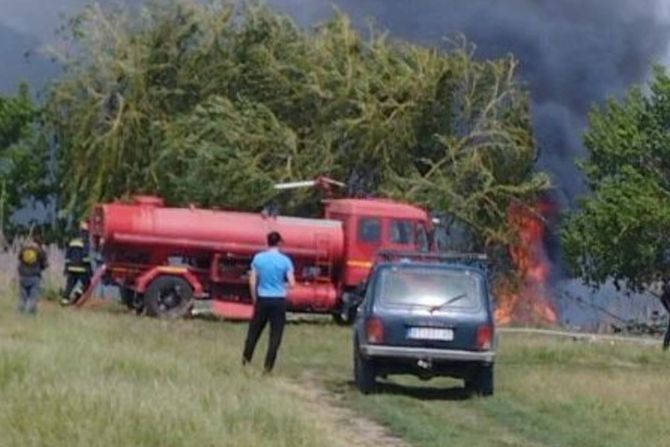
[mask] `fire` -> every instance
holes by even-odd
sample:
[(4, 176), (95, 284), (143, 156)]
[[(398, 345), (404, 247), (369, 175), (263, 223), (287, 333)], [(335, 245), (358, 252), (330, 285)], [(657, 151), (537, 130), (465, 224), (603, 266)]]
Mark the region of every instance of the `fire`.
[(551, 265), (545, 250), (544, 240), (546, 231), (546, 225), (542, 216), (549, 212), (549, 203), (545, 202), (532, 209), (521, 205), (513, 205), (509, 212), (509, 223), (519, 229), (519, 242), (510, 248), (510, 255), (520, 274), (521, 283), (514, 285), (507, 281), (498, 286), (498, 308), (496, 312), (496, 320), (499, 325), (506, 325), (517, 323), (539, 325), (552, 325), (558, 323), (558, 314), (552, 303), (549, 282), (551, 271)]

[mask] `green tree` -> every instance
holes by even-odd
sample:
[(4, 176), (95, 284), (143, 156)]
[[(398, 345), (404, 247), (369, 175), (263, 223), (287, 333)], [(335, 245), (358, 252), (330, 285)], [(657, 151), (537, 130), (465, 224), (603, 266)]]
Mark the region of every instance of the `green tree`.
[[(273, 182), (310, 178), (323, 174), (349, 182), (351, 194), (387, 195), (451, 212), (475, 228), (481, 245), (502, 244), (513, 238), (505, 215), (512, 200), (531, 204), (548, 183), (546, 177), (533, 171), (536, 150), (529, 114), (529, 95), (518, 80), (517, 63), (512, 57), (488, 61), (475, 61), (471, 45), (455, 41), (449, 52), (392, 40), (373, 30), (367, 38), (357, 32), (342, 13), (312, 30), (303, 30), (287, 17), (254, 5), (239, 9), (230, 4), (217, 6), (178, 1), (154, 2), (135, 15), (92, 7), (72, 21), (71, 46), (81, 50), (64, 59), (65, 75), (51, 89), (47, 118), (60, 143), (59, 166), (63, 204), (76, 213), (83, 213), (95, 202), (144, 192), (160, 194), (172, 203), (257, 209), (274, 197)], [(302, 191), (283, 204), (283, 212), (309, 212), (318, 208), (318, 196)]]
[(17, 210), (23, 206), (35, 201), (46, 201), (51, 191), (47, 176), (48, 166), (48, 147), (44, 138), (44, 134), (38, 130), (40, 111), (33, 101), (26, 85), (21, 85), (18, 92), (15, 96), (6, 97), (0, 96), (0, 236), (3, 240), (17, 230), (17, 226), (10, 219)]
[(621, 101), (612, 100), (592, 112), (590, 126), (584, 137), (589, 156), (583, 168), (593, 193), (581, 200), (581, 209), (570, 215), (563, 230), (564, 247), (570, 264), (589, 284), (596, 286), (612, 278), (620, 285), (632, 290), (643, 290), (657, 281), (670, 280), (670, 245), (667, 238), (670, 233), (670, 78), (665, 70), (657, 67), (648, 92), (637, 86)]

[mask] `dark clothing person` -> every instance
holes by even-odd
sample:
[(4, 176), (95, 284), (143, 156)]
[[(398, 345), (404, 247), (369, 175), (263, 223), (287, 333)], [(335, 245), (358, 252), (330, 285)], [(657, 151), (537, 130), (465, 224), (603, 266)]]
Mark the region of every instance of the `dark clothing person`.
[(63, 295), (63, 304), (69, 304), (74, 303), (78, 300), (78, 296), (72, 297), (72, 293), (80, 283), (82, 288), (81, 291), (82, 294), (87, 290), (91, 282), (91, 273), (77, 273), (67, 272), (66, 285)]
[(73, 291), (79, 283), (83, 287), (84, 292), (91, 283), (92, 270), (87, 233), (83, 232), (81, 237), (73, 239), (68, 245), (66, 252), (66, 264), (65, 268), (66, 280), (66, 284), (61, 303), (64, 304), (69, 304), (76, 301), (77, 297), (71, 297)]
[(266, 371), (271, 371), (275, 363), (278, 350), (281, 344), (286, 317), (286, 303), (285, 299), (268, 298), (260, 298), (255, 301), (254, 314), (249, 326), (248, 333), (244, 349), (243, 359), (245, 363), (251, 361), (257, 343), (263, 330), (268, 323), (270, 324), (270, 330), (268, 350), (266, 354), (264, 367)]
[(664, 337), (663, 346), (663, 350), (667, 350), (670, 346), (670, 283), (665, 283), (663, 287), (663, 291), (661, 297), (661, 302), (664, 307), (668, 313), (668, 320), (669, 320), (667, 329)]
[(47, 256), (45, 251), (42, 246), (34, 242), (30, 242), (23, 246), (20, 251), (18, 256), (19, 292), (19, 300), (18, 311), (22, 313), (32, 314), (36, 314), (39, 300), (42, 292), (42, 273), (48, 266)]
[(40, 277), (29, 276), (25, 277), (20, 277), (19, 282), (19, 302), (18, 311), (22, 313), (33, 315), (37, 313), (38, 303), (42, 293), (42, 280)]
[(265, 371), (270, 372), (274, 367), (278, 349), (281, 343), (286, 317), (286, 307), (287, 285), (294, 285), (294, 268), (290, 258), (279, 252), (278, 245), (281, 241), (281, 237), (278, 233), (274, 232), (268, 235), (268, 243), (270, 249), (257, 254), (252, 261), (249, 282), (250, 291), (254, 304), (254, 314), (249, 326), (243, 354), (243, 365), (251, 362), (256, 345), (266, 325), (270, 322), (270, 335), (268, 349), (265, 361)]

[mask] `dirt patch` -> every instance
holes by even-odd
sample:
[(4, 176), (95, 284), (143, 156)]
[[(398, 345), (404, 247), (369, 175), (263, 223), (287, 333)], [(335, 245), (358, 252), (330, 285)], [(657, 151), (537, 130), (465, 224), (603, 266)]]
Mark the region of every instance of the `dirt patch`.
[(408, 443), (401, 439), (390, 434), (386, 428), (374, 421), (362, 416), (351, 409), (342, 406), (335, 396), (328, 392), (315, 379), (307, 377), (301, 377), (300, 383), (282, 381), (281, 385), (288, 391), (297, 396), (309, 407), (314, 415), (326, 425), (333, 428), (337, 431), (333, 439), (338, 446), (369, 447), (409, 447)]

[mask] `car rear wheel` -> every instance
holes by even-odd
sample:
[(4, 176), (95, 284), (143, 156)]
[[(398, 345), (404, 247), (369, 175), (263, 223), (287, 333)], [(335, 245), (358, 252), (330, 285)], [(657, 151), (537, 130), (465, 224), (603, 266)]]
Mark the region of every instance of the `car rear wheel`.
[(373, 392), (376, 386), (376, 378), (373, 363), (368, 359), (366, 359), (361, 355), (358, 343), (354, 343), (354, 378), (357, 387), (361, 393), (366, 394)]
[(479, 366), (473, 375), (468, 379), (466, 379), (465, 385), (468, 390), (469, 391), (477, 395), (484, 396), (490, 396), (494, 394), (494, 371), (493, 364), (489, 366)]

